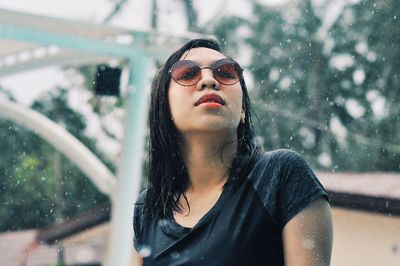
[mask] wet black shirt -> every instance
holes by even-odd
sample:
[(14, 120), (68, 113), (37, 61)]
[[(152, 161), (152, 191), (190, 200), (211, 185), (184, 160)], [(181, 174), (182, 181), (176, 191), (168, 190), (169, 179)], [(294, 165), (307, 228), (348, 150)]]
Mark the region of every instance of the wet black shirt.
[[(141, 204), (135, 204), (134, 223), (134, 245), (136, 250), (144, 256), (144, 265), (230, 265), (284, 265), (282, 241), (282, 229), (288, 221), (312, 201), (321, 196), (329, 200), (326, 192), (305, 160), (298, 154), (289, 150), (278, 150), (265, 153), (256, 164), (246, 179), (235, 189), (229, 186), (225, 187), (219, 199), (209, 212), (192, 228), (186, 228), (179, 225), (172, 219), (151, 220), (142, 215)], [(146, 192), (142, 192), (136, 203), (141, 203)]]

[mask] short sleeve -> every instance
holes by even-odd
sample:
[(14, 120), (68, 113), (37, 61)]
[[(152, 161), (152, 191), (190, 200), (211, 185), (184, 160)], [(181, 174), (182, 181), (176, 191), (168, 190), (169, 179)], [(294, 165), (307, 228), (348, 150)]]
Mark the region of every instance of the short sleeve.
[(315, 174), (307, 162), (297, 152), (286, 150), (280, 155), (280, 175), (278, 196), (279, 220), (281, 228), (285, 226), (287, 222), (314, 200), (320, 197), (324, 197), (330, 204), (328, 195), (322, 184), (320, 183)]
[(141, 248), (141, 235), (143, 223), (144, 216), (143, 213), (143, 206), (145, 194), (146, 191), (142, 191), (139, 195), (134, 206), (133, 227), (134, 234), (133, 239), (133, 243), (134, 247), (138, 253), (140, 252)]

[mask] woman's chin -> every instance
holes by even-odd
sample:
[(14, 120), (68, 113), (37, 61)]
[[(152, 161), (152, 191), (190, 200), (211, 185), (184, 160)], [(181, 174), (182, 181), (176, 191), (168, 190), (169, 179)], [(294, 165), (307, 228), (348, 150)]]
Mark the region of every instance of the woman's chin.
[(225, 133), (229, 134), (232, 133), (236, 133), (237, 129), (237, 126), (230, 124), (232, 123), (228, 123), (213, 121), (209, 121), (206, 123), (198, 123), (196, 126), (190, 127), (185, 128), (179, 131), (184, 134), (186, 133), (190, 134), (194, 134), (196, 133), (200, 134), (205, 133), (209, 134), (212, 133)]

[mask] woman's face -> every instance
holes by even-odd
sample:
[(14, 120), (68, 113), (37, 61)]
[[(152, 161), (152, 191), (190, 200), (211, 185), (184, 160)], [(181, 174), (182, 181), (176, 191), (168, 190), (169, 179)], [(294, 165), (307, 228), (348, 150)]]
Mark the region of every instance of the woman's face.
[[(242, 90), (240, 82), (230, 85), (225, 85), (218, 82), (213, 76), (212, 70), (208, 68), (201, 69), (201, 77), (199, 81), (193, 85), (189, 86), (184, 86), (180, 85), (171, 79), (168, 91), (168, 100), (173, 121), (179, 132), (184, 135), (186, 134), (208, 132), (225, 132), (229, 134), (235, 134), (240, 121), (242, 110)], [(209, 67), (215, 62), (220, 59), (227, 58), (222, 54), (214, 50), (206, 48), (195, 48), (185, 52), (180, 60), (190, 60), (198, 64), (201, 68), (205, 67)]]

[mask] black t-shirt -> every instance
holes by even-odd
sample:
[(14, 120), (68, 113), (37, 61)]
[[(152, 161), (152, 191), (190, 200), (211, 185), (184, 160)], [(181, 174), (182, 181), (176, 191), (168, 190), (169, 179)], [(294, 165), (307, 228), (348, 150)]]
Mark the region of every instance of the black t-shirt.
[(327, 193), (305, 160), (298, 154), (289, 150), (278, 150), (265, 153), (256, 164), (246, 179), (235, 189), (228, 185), (224, 189), (215, 205), (200, 220), (193, 228), (185, 228), (176, 223), (174, 219), (161, 219), (154, 221), (142, 214), (142, 204), (145, 191), (139, 195), (134, 213), (134, 245), (136, 250), (144, 256), (143, 265), (230, 265), (284, 265), (282, 241), (282, 229), (288, 221), (312, 201), (322, 196), (329, 202)]

